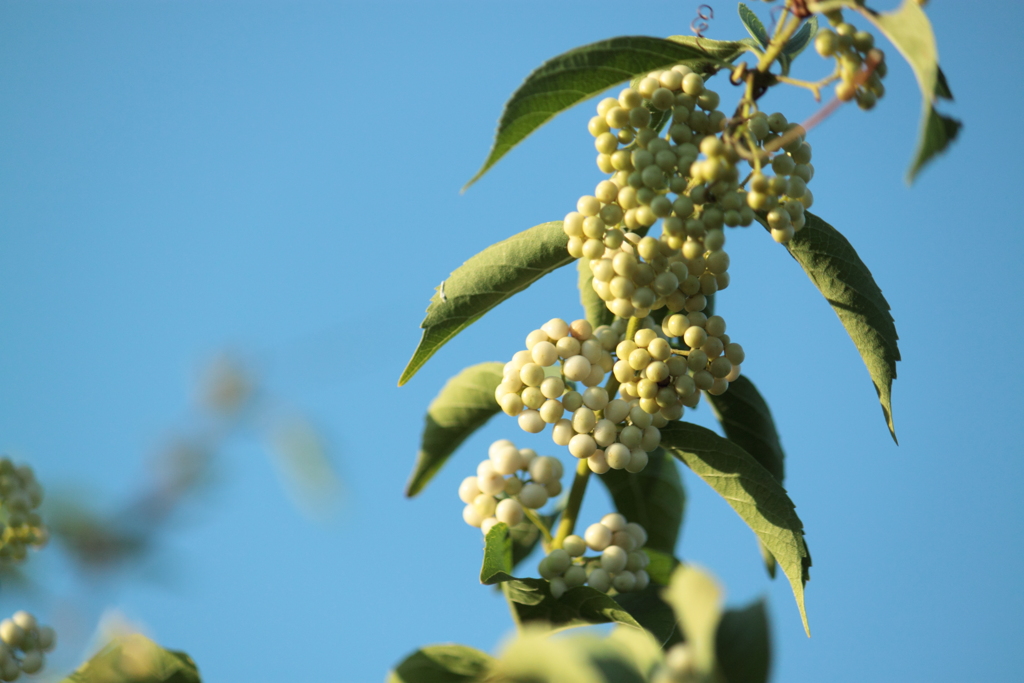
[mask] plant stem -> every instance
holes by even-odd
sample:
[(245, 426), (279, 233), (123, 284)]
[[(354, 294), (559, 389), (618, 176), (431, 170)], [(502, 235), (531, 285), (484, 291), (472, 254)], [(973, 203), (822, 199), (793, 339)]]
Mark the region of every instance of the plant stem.
[(633, 340), (636, 332), (640, 329), (642, 321), (640, 318), (634, 316), (629, 319), (625, 335), (625, 340)]
[(552, 536), (549, 528), (535, 510), (527, 508), (523, 508), (526, 518), (538, 528), (541, 533), (544, 540), (544, 544), (546, 548), (550, 546), (552, 542)]
[(552, 548), (561, 548), (566, 537), (573, 533), (576, 520), (578, 516), (591, 471), (586, 458), (579, 460), (566, 508), (562, 515), (556, 535), (552, 543)]
[(757, 70), (763, 73), (767, 73), (772, 65), (779, 55), (786, 44), (796, 31), (802, 20), (796, 16), (788, 16), (784, 13), (783, 17), (779, 25), (779, 29), (776, 34), (772, 39), (767, 49), (758, 63)]
[(821, 102), (821, 97), (820, 92), (823, 87), (833, 82), (839, 78), (838, 72), (817, 82), (812, 82), (803, 80), (795, 79), (780, 75), (776, 75), (776, 80), (780, 82), (808, 89), (812, 91), (816, 101)]

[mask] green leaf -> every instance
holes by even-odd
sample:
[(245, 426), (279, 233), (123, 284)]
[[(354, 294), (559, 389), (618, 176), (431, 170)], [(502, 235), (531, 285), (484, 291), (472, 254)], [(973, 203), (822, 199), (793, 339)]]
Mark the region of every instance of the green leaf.
[(406, 495), (411, 497), (420, 492), (462, 442), (501, 410), (493, 394), (502, 379), (504, 363), (488, 362), (468, 367), (449, 380), (428, 407), (421, 443), (414, 468), (406, 487)]
[(400, 378), (399, 386), (405, 384), (441, 346), (497, 305), (523, 290), (550, 272), (573, 261), (567, 251), (568, 237), (563, 233), (561, 220), (536, 226), (489, 247), (471, 258), (458, 268), (440, 285), (432, 298), (420, 327), (424, 330), (421, 340)]
[(669, 587), (662, 592), (663, 598), (675, 611), (685, 639), (692, 654), (696, 673), (709, 680), (715, 668), (715, 640), (717, 627), (721, 618), (723, 597), (721, 588), (711, 575), (693, 565), (681, 565), (673, 574)]
[(833, 308), (859, 351), (874, 384), (892, 438), (896, 441), (891, 409), (891, 387), (896, 375), (896, 362), (900, 360), (898, 337), (889, 305), (868, 269), (847, 240), (833, 227), (814, 214), (807, 212), (805, 226), (787, 246), (790, 253), (802, 267)]
[(603, 325), (609, 325), (614, 320), (614, 316), (608, 309), (604, 301), (597, 295), (592, 286), (593, 274), (589, 266), (589, 259), (583, 258), (577, 260), (579, 277), (578, 282), (581, 303), (585, 313), (585, 317), (594, 328)]
[(782, 484), (784, 477), (784, 454), (772, 416), (767, 404), (749, 377), (742, 375), (730, 383), (728, 391), (718, 396), (705, 394), (716, 417), (722, 425), (727, 438), (737, 444), (751, 455)]
[(810, 555), (804, 539), (803, 526), (786, 491), (774, 477), (748, 453), (734, 443), (705, 428), (684, 422), (674, 422), (662, 429), (662, 446), (682, 461), (722, 496), (772, 553), (790, 582), (805, 629), (810, 634), (804, 604), (804, 585), (809, 578)]
[(791, 60), (800, 54), (808, 45), (817, 32), (818, 26), (817, 16), (812, 15), (790, 39), (783, 48), (783, 53)]
[[(711, 408), (722, 425), (727, 438), (737, 444), (751, 455), (782, 484), (784, 476), (784, 453), (769, 409), (765, 401), (749, 378), (741, 375), (735, 382), (730, 383), (729, 390), (718, 396), (707, 395)], [(757, 541), (766, 568), (771, 578), (775, 577), (776, 563), (774, 558), (761, 541)]]
[(614, 598), (639, 624), (656, 638), (665, 650), (682, 641), (682, 632), (678, 625), (675, 613), (671, 606), (662, 599), (661, 594), (664, 588), (652, 583), (643, 590), (619, 594)]
[(920, 0), (905, 0), (897, 10), (886, 13), (879, 13), (862, 6), (853, 6), (884, 34), (909, 63), (917, 80), (922, 94), (923, 106), (922, 120), (918, 145), (907, 176), (908, 183), (912, 182), (921, 168), (935, 155), (945, 150), (957, 134), (962, 124), (954, 119), (940, 114), (933, 108), (937, 98), (952, 99), (952, 95), (938, 64), (938, 54), (936, 42), (930, 22), (922, 8)]
[(651, 453), (648, 465), (639, 474), (632, 474), (622, 470), (610, 470), (599, 477), (608, 488), (616, 508), (629, 520), (641, 524), (648, 533), (648, 541), (645, 547), (671, 555), (674, 551), (682, 521), (685, 502), (685, 495), (681, 479), (673, 458), (659, 448)]
[(116, 638), (68, 677), (62, 683), (200, 683), (200, 678), (195, 664), (186, 653), (167, 650), (140, 634), (133, 634)]
[(770, 39), (763, 24), (754, 12), (745, 4), (741, 2), (737, 5), (740, 18), (749, 35), (759, 43), (761, 47), (767, 49)]
[(771, 663), (770, 650), (770, 626), (765, 602), (762, 598), (743, 609), (726, 611), (718, 625), (716, 636), (716, 654), (720, 673), (725, 683), (764, 683), (768, 681)]
[(756, 41), (748, 39), (737, 41), (726, 41), (712, 40), (689, 35), (674, 35), (668, 37), (668, 40), (699, 50), (703, 56), (697, 59), (683, 62), (696, 72), (706, 74), (712, 73), (717, 69), (727, 67), (746, 52), (755, 52), (758, 46)]
[(521, 624), (536, 623), (553, 629), (612, 622), (639, 628), (637, 621), (611, 597), (588, 586), (581, 586), (570, 589), (557, 599), (551, 595), (548, 581), (541, 579), (514, 579), (503, 584), (506, 597), (515, 611)]
[(513, 564), (513, 543), (508, 525), (500, 521), (490, 529), (485, 538), (484, 557), (481, 569), (480, 582), (485, 585), (490, 585), (514, 579), (511, 575)]
[(664, 664), (662, 652), (653, 638), (642, 629), (618, 627), (606, 638), (599, 638), (592, 634), (580, 634), (568, 637), (551, 638), (546, 631), (529, 628), (524, 629), (506, 646), (490, 672), (488, 680), (527, 683), (647, 683)]
[(650, 562), (646, 569), (651, 579), (652, 583), (664, 586), (669, 584), (673, 572), (679, 566), (680, 562), (671, 554), (662, 552), (649, 547), (643, 549), (649, 558)]
[(490, 655), (470, 647), (454, 644), (428, 646), (418, 649), (403, 660), (388, 676), (387, 683), (468, 683), (483, 679), (495, 661)]
[(698, 46), (687, 41), (640, 36), (624, 36), (601, 41), (577, 48), (550, 59), (530, 74), (505, 104), (491, 151), (482, 167), (463, 189), (474, 183), (511, 149), (535, 130), (558, 114), (574, 105), (634, 76), (680, 63), (722, 64), (714, 49), (704, 49), (705, 40)]

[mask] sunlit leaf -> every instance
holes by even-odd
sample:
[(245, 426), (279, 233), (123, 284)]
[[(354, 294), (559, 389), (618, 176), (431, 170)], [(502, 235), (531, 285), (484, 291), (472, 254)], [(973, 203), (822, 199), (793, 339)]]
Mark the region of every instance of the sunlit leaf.
[(754, 12), (745, 4), (741, 2), (738, 5), (738, 10), (741, 21), (744, 27), (751, 37), (757, 41), (763, 49), (769, 46), (770, 39), (763, 24)]
[(588, 586), (581, 586), (570, 589), (556, 600), (551, 594), (548, 580), (527, 578), (507, 581), (502, 584), (507, 599), (515, 611), (520, 622), (524, 624), (534, 622), (550, 628), (560, 628), (612, 622), (639, 628), (637, 621), (611, 597)]
[(453, 272), (437, 289), (427, 309), (427, 314), (420, 326), (424, 331), (418, 346), (399, 379), (399, 386), (405, 384), (441, 346), (493, 308), (554, 270), (573, 261), (567, 251), (568, 237), (563, 233), (561, 220), (536, 226), (489, 247), (471, 258)]
[(673, 36), (668, 39), (640, 36), (626, 36), (605, 40), (579, 47), (550, 59), (528, 76), (507, 102), (500, 119), (491, 151), (479, 172), (467, 183), (467, 187), (476, 181), (513, 147), (542, 125), (564, 110), (634, 76), (680, 63), (692, 64), (698, 71), (703, 64), (723, 65), (743, 52), (730, 52), (722, 41), (703, 41), (698, 45), (686, 36)]
[(508, 525), (500, 522), (490, 528), (485, 538), (484, 556), (480, 576), (480, 583), (490, 585), (513, 579), (511, 575), (513, 564), (513, 543)]
[(716, 658), (715, 649), (715, 636), (722, 612), (723, 594), (718, 582), (709, 574), (693, 565), (682, 565), (674, 571), (669, 587), (662, 592), (663, 598), (674, 609), (685, 640), (692, 654), (696, 672), (705, 677), (710, 677), (714, 671)]
[(483, 679), (495, 660), (490, 655), (470, 647), (454, 644), (443, 644), (423, 647), (417, 650), (403, 660), (388, 676), (387, 683), (468, 683)]
[(662, 429), (662, 447), (677, 457), (721, 495), (732, 508), (757, 535), (776, 559), (790, 582), (805, 629), (810, 634), (804, 604), (804, 585), (808, 579), (811, 560), (804, 538), (803, 526), (786, 491), (774, 477), (748, 453), (736, 444), (703, 427), (683, 422), (675, 422)]
[(462, 442), (500, 411), (494, 392), (502, 378), (503, 363), (497, 362), (488, 362), (468, 367), (449, 380), (428, 407), (424, 429), (415, 466), (406, 488), (406, 496), (415, 496), (428, 483)]
[(62, 683), (200, 683), (200, 678), (195, 663), (184, 653), (164, 649), (140, 634), (132, 634), (115, 639), (68, 677)]
[(806, 226), (797, 233), (787, 247), (790, 253), (802, 267), (833, 308), (859, 351), (874, 384), (891, 436), (896, 440), (891, 407), (891, 387), (896, 375), (896, 362), (900, 360), (898, 337), (889, 305), (868, 269), (847, 239), (833, 227), (814, 214), (806, 212)]

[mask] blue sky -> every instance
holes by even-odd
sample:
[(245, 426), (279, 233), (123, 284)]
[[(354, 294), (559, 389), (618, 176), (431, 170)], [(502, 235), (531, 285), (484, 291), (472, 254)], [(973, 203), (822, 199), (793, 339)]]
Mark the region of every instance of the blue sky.
[[(281, 414), (304, 414), (322, 433), (344, 482), (343, 504), (326, 523), (313, 523), (291, 502), (261, 439), (252, 430), (230, 437), (218, 454), (216, 483), (178, 512), (144, 565), (101, 578), (80, 576), (55, 546), (29, 562), (37, 591), (0, 590), (0, 613), (28, 607), (65, 630), (52, 668), (75, 666), (102, 611), (115, 607), (165, 645), (192, 653), (207, 681), (372, 681), (419, 644), (453, 641), (493, 651), (512, 628), (500, 597), (477, 583), (481, 540), (461, 520), (456, 488), (497, 437), (551, 451), (547, 438), (525, 435), (508, 419), (496, 419), (468, 442), (419, 498), (402, 497), (427, 403), (447, 378), (469, 363), (510, 358), (527, 332), (552, 317), (578, 317), (575, 273), (565, 268), (507, 303), (449, 344), (403, 389), (394, 385), (419, 337), (418, 323), (434, 287), (459, 263), (493, 242), (566, 213), (600, 179), (586, 126), (593, 102), (568, 112), (528, 139), (463, 196), (458, 191), (485, 157), (502, 103), (532, 68), (568, 48), (614, 35), (687, 33), (697, 5), (648, 1), (639, 12), (608, 2), (450, 3), (1, 2), (0, 25), (0, 449), (31, 463), (49, 491), (76, 489), (105, 511), (132, 497), (146, 479), (146, 462), (177, 434), (196, 429), (195, 386), (209, 362), (227, 349), (252, 367)], [(743, 368), (769, 399), (788, 455), (786, 486), (799, 509), (814, 560), (806, 601), (814, 638), (805, 638), (788, 586), (765, 576), (752, 534), (719, 497), (687, 472), (688, 509), (678, 555), (715, 571), (736, 605), (767, 594), (773, 617), (776, 681), (1008, 681), (1020, 679), (1024, 509), (1014, 483), (1022, 480), (1019, 321), (1021, 237), (1015, 207), (1022, 144), (1012, 119), (1024, 106), (1018, 82), (1020, 6), (969, 12), (961, 3), (930, 3), (942, 64), (957, 100), (946, 109), (966, 122), (960, 141), (909, 188), (902, 179), (915, 142), (920, 102), (912, 75), (891, 49), (887, 96), (872, 113), (844, 107), (809, 135), (815, 151), (815, 211), (849, 237), (891, 303), (903, 351), (893, 401), (899, 448), (887, 433), (867, 372), (835, 315), (793, 261), (760, 230), (730, 233), (733, 283), (717, 304), (749, 357)], [(818, 106), (804, 91), (772, 94), (765, 106), (802, 121)], [(716, 3), (709, 38), (743, 37), (731, 3)], [(823, 61), (808, 53), (794, 71), (811, 79), (826, 72)], [(609, 502), (596, 486), (583, 518), (602, 515)], [(719, 77), (724, 102), (736, 97)], [(712, 424), (705, 407), (693, 419)]]

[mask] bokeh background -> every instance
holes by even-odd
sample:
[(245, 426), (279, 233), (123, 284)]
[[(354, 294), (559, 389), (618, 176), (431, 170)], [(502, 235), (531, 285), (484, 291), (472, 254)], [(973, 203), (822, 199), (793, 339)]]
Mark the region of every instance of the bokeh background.
[[(53, 2), (0, 2), (0, 449), (34, 465), (51, 498), (95, 534), (85, 551), (56, 543), (0, 585), (0, 613), (28, 607), (62, 631), (50, 671), (67, 672), (86, 656), (100, 623), (132, 622), (165, 646), (190, 652), (207, 681), (375, 681), (416, 645), (452, 641), (493, 651), (512, 628), (500, 594), (477, 583), (482, 539), (461, 520), (456, 488), (497, 437), (555, 454), (548, 437), (522, 434), (511, 419), (499, 417), (469, 440), (418, 499), (403, 498), (426, 406), (447, 378), (469, 363), (510, 358), (530, 330), (552, 317), (579, 317), (574, 270), (566, 267), (505, 304), (443, 348), (406, 387), (396, 388), (433, 288), (465, 259), (495, 241), (566, 213), (600, 178), (586, 124), (595, 102), (565, 113), (526, 141), (464, 195), (458, 192), (485, 157), (502, 103), (533, 67), (572, 47), (614, 35), (687, 33), (698, 3), (650, 2)], [(944, 109), (967, 124), (958, 143), (908, 188), (903, 179), (916, 139), (920, 100), (911, 72), (891, 49), (887, 97), (870, 114), (846, 106), (813, 131), (815, 211), (848, 235), (892, 304), (902, 343), (893, 406), (900, 447), (890, 440), (867, 371), (835, 315), (798, 266), (761, 229), (729, 233), (733, 283), (716, 304), (749, 357), (744, 366), (772, 406), (788, 457), (786, 487), (799, 508), (814, 561), (806, 597), (813, 638), (805, 637), (786, 581), (767, 579), (751, 532), (703, 482), (686, 473), (689, 503), (678, 555), (716, 572), (735, 606), (767, 594), (774, 628), (776, 681), (1014, 681), (1022, 677), (1024, 593), (1020, 320), (1022, 238), (1018, 216), (1021, 90), (1018, 3), (932, 3), (928, 6), (956, 102)], [(211, 408), (202, 388), (238, 368), (256, 392), (240, 411)], [(770, 94), (763, 106), (802, 121), (818, 109), (808, 92)], [(730, 40), (744, 35), (731, 2), (716, 2), (707, 37)], [(817, 78), (827, 65), (811, 52), (798, 60), (793, 75)], [(583, 519), (596, 519), (609, 505), (601, 486), (594, 486)], [(727, 103), (736, 97), (723, 78), (714, 81)], [(706, 406), (692, 419), (712, 426)]]

